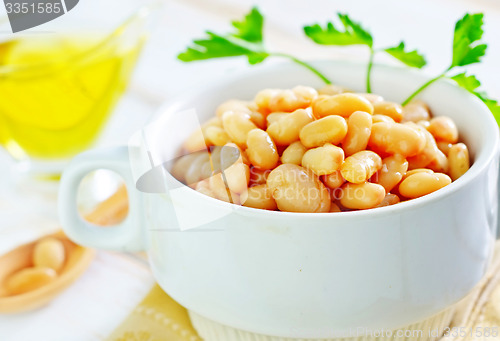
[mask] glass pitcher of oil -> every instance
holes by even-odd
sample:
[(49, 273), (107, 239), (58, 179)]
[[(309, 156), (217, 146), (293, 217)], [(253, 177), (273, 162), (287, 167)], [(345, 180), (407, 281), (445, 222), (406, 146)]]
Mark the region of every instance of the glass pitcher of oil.
[[(29, 171), (38, 175), (56, 175), (61, 171), (65, 161), (83, 150), (92, 146), (106, 122), (114, 106), (125, 90), (146, 37), (146, 22), (153, 7), (139, 7), (130, 17), (111, 30), (95, 29), (88, 28), (92, 21), (92, 15), (88, 16), (87, 29), (74, 28), (69, 30), (57, 29), (51, 32), (39, 34), (28, 32), (22, 35), (14, 34), (0, 42), (0, 145), (8, 151), (18, 162), (22, 162)], [(92, 14), (91, 0), (81, 1), (83, 11), (87, 10)], [(97, 2), (93, 12), (98, 11), (102, 2)], [(79, 11), (78, 6), (66, 16)], [(115, 2), (122, 6), (124, 2)]]

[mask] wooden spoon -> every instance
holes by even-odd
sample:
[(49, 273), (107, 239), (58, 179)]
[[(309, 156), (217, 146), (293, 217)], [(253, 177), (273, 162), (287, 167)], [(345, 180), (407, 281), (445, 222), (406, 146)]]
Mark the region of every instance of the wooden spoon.
[[(80, 246), (74, 243), (61, 231), (52, 235), (41, 238), (51, 237), (59, 239), (64, 245), (66, 257), (65, 264), (62, 270), (58, 272), (58, 277), (52, 282), (35, 290), (18, 295), (10, 295), (4, 286), (5, 280), (12, 274), (22, 269), (33, 266), (33, 255), (34, 247), (38, 241), (23, 245), (0, 257), (0, 313), (13, 313), (31, 310), (38, 308), (46, 304), (74, 282), (87, 268), (95, 255), (95, 250)], [(90, 222), (102, 226), (108, 226), (116, 224), (122, 221), (126, 216), (128, 212), (128, 200), (126, 186), (122, 186), (110, 197), (101, 203), (90, 213), (86, 215), (86, 219)]]
[(57, 278), (52, 282), (35, 290), (18, 295), (10, 295), (4, 286), (5, 280), (12, 274), (22, 269), (33, 266), (33, 253), (34, 247), (38, 241), (23, 245), (0, 257), (0, 313), (15, 313), (35, 309), (46, 304), (74, 282), (87, 268), (94, 257), (96, 251), (75, 244), (66, 237), (62, 231), (45, 237), (52, 237), (61, 241), (65, 248), (66, 259), (64, 267), (58, 274)]

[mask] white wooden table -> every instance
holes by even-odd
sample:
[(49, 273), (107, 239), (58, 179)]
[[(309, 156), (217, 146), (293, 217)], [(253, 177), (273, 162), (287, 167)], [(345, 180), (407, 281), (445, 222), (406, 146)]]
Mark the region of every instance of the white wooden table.
[[(451, 43), (454, 22), (466, 12), (486, 12), (485, 38), (491, 48), (483, 64), (469, 68), (481, 79), (490, 94), (500, 99), (500, 38), (500, 3), (496, 0), (423, 0), (419, 1), (383, 0), (376, 1), (362, 0), (345, 1), (341, 0), (284, 0), (172, 0), (167, 2), (155, 31), (139, 63), (130, 90), (120, 103), (100, 145), (124, 144), (132, 132), (151, 117), (161, 102), (201, 84), (222, 78), (224, 74), (248, 68), (245, 58), (219, 60), (188, 64), (179, 63), (175, 57), (193, 38), (202, 36), (205, 29), (226, 31), (231, 20), (239, 18), (253, 5), (257, 5), (266, 16), (265, 36), (267, 45), (275, 51), (292, 52), (305, 59), (338, 58), (365, 59), (367, 54), (359, 48), (339, 48), (316, 46), (303, 36), (301, 26), (315, 22), (323, 23), (333, 18), (336, 12), (346, 12), (372, 30), (377, 46), (387, 46), (404, 39), (411, 48), (418, 47), (427, 57), (430, 62), (426, 72), (437, 73), (446, 67), (451, 55)], [(128, 255), (100, 251), (90, 268), (75, 284), (44, 309), (12, 316), (0, 316), (0, 341), (44, 340), (57, 341), (102, 340), (116, 327), (149, 290), (154, 282), (147, 264), (141, 259)], [(56, 188), (35, 189), (30, 183), (16, 183), (11, 160), (0, 150), (0, 255), (18, 245), (58, 229), (56, 210)]]

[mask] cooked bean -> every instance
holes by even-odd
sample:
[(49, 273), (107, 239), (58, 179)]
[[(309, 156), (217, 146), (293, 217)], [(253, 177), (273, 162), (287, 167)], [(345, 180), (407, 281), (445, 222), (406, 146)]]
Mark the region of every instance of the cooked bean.
[(430, 154), (425, 151), (417, 155), (410, 157), (408, 157), (409, 166), (409, 170), (424, 168), (431, 162), (434, 156), (434, 154)]
[(318, 90), (318, 94), (321, 95), (334, 95), (347, 92), (351, 92), (350, 90), (342, 86), (337, 85), (329, 84)]
[(381, 96), (376, 94), (370, 93), (358, 93), (358, 94), (366, 99), (371, 103), (373, 104), (383, 102), (384, 100), (385, 99)]
[(415, 100), (403, 107), (403, 117), (402, 121), (405, 122), (411, 121), (416, 123), (417, 122), (424, 120), (428, 121), (430, 118), (430, 113), (429, 109), (425, 103), (419, 100)]
[(185, 175), (186, 171), (190, 166), (194, 160), (198, 158), (199, 154), (198, 153), (194, 153), (178, 157), (174, 163), (170, 172), (176, 179), (182, 182), (186, 181), (185, 180)]
[(331, 200), (328, 191), (316, 175), (304, 168), (293, 164), (283, 164), (272, 170), (267, 180), (267, 185), (271, 191), (273, 197), (276, 201), (278, 207), (281, 211), (298, 212), (328, 212), (331, 205)]
[(217, 198), (214, 192), (211, 190), (210, 186), (209, 179), (205, 179), (203, 180), (198, 182), (195, 187), (196, 188), (194, 189), (202, 194), (209, 196), (213, 198)]
[(302, 128), (313, 121), (312, 115), (310, 110), (298, 109), (292, 113), (285, 116), (281, 118), (276, 122), (272, 123), (268, 128), (267, 131), (277, 145), (288, 145), (295, 141), (299, 140), (299, 135)]
[(329, 174), (321, 176), (321, 179), (326, 186), (331, 189), (335, 189), (338, 188), (344, 184), (346, 180), (343, 178), (340, 170), (337, 170)]
[(396, 154), (391, 156), (387, 157), (382, 160), (382, 167), (379, 171), (376, 176), (375, 182), (383, 186), (388, 194), (403, 178), (407, 171), (408, 167), (408, 162), (402, 155)]
[(217, 199), (227, 202), (232, 203), (239, 203), (239, 195), (229, 190), (228, 186), (227, 186), (222, 173), (217, 173), (208, 179), (209, 181), (209, 185), (210, 189), (213, 193)]
[(300, 141), (296, 141), (289, 145), (283, 152), (281, 158), (281, 162), (284, 163), (289, 163), (299, 165), (301, 165), (303, 156), (307, 150), (307, 149)]
[[(212, 168), (212, 165), (210, 161), (203, 163), (200, 170), (200, 179), (207, 179), (215, 173)], [(188, 185), (193, 188), (196, 188), (196, 186), (197, 185), (193, 184)]]
[(250, 169), (250, 178), (249, 185), (250, 187), (263, 184), (266, 184), (267, 178), (270, 172), (270, 170), (265, 170), (257, 168), (252, 166)]
[(319, 179), (319, 177), (318, 177), (313, 174), (314, 180), (316, 184), (317, 188), (319, 188), (320, 199), (319, 206), (316, 212), (318, 213), (325, 212), (329, 212), (332, 203), (329, 191)]
[(383, 122), (390, 123), (395, 123), (395, 122), (391, 117), (383, 115), (373, 115), (372, 118), (372, 122), (375, 123)]
[(36, 244), (34, 248), (33, 257), (33, 263), (35, 267), (45, 267), (50, 268), (58, 272), (63, 266), (65, 262), (66, 254), (64, 244), (59, 240), (55, 238), (45, 238)]
[(307, 86), (302, 86), (300, 85), (293, 88), (292, 89), (292, 90), (297, 97), (303, 99), (307, 101), (309, 106), (312, 102), (318, 95), (318, 91), (315, 89), (311, 87)]
[(430, 125), (430, 122), (425, 120), (420, 120), (422, 121), (418, 121), (417, 124), (418, 125), (426, 129), (427, 130)]
[(412, 175), (418, 173), (425, 173), (432, 174), (435, 172), (430, 169), (424, 168), (415, 168), (417, 169), (408, 170), (404, 175), (402, 179), (403, 180)]
[(272, 210), (276, 210), (277, 206), (276, 202), (273, 197), (270, 190), (266, 184), (255, 186), (248, 188), (248, 195), (243, 205), (249, 207), (261, 209)]
[(280, 158), (277, 151), (276, 146), (274, 142), (268, 134), (268, 133), (260, 129), (254, 129), (249, 132), (247, 136), (247, 145), (248, 147), (246, 151), (248, 157), (251, 163), (255, 166), (262, 169), (271, 169), (275, 167), (278, 163)]
[[(428, 166), (430, 162), (436, 158), (438, 154), (439, 150), (437, 146), (436, 142), (433, 136), (426, 130), (418, 125), (414, 125), (415, 129), (420, 129), (420, 132), (424, 135), (425, 139), (425, 145), (421, 152), (417, 155), (408, 158), (409, 165), (409, 169), (424, 168)], [(411, 122), (406, 122), (405, 125), (410, 124), (414, 124)]]
[(302, 102), (304, 103), (299, 102), (296, 96), (292, 90), (287, 89), (285, 90), (281, 90), (272, 97), (269, 101), (269, 108), (271, 112), (280, 111), (291, 112), (299, 108), (305, 108), (308, 106), (307, 102)]
[(356, 153), (346, 158), (340, 169), (342, 174), (343, 178), (352, 183), (362, 183), (366, 181), (382, 167), (382, 160), (380, 156), (372, 151), (368, 151), (364, 150)]
[(418, 130), (425, 136), (426, 142), (425, 146), (421, 153), (415, 156), (408, 158), (409, 164), (410, 169), (427, 167), (431, 169), (436, 172), (447, 173), (448, 169), (448, 161), (446, 155), (438, 148), (435, 140), (433, 136), (428, 131), (412, 122), (406, 122), (405, 125), (408, 125)]
[(445, 141), (453, 144), (458, 142), (458, 130), (454, 122), (451, 118), (444, 116), (440, 116), (434, 118), (430, 120), (430, 124), (428, 128), (427, 128), (429, 132), (433, 135), (436, 140), (441, 141)]
[(209, 156), (210, 162), (212, 169), (214, 172), (218, 172), (222, 169), (220, 168), (221, 164), (221, 153), (224, 147), (225, 146), (212, 146), (209, 151)]
[(213, 126), (222, 128), (222, 121), (220, 117), (214, 117), (210, 119), (202, 125), (202, 130), (203, 130), (208, 127), (213, 127)]
[(416, 155), (422, 151), (425, 146), (425, 136), (419, 131), (407, 125), (396, 123), (387, 123), (382, 122), (373, 124), (371, 134), (368, 145), (375, 150), (390, 154), (400, 154), (404, 156), (411, 156)]
[(237, 193), (239, 194), (246, 191), (249, 183), (250, 174), (249, 173), (249, 168), (246, 164), (238, 162), (225, 169), (223, 173), (225, 177), (226, 183), (227, 181), (227, 186), (231, 192)]
[(343, 93), (337, 95), (329, 96), (321, 95), (312, 104), (314, 117), (320, 118), (331, 115), (339, 115), (347, 118), (356, 111), (363, 111), (373, 114), (373, 105), (365, 94)]
[(383, 200), (386, 194), (384, 188), (380, 185), (372, 183), (366, 182), (357, 184), (347, 182), (342, 187), (342, 196), (340, 200), (341, 205), (347, 208), (354, 209), (366, 209), (373, 208), (379, 205)]
[(315, 117), (320, 118), (331, 115), (339, 115), (344, 117), (348, 117), (356, 111), (363, 111), (372, 114), (374, 110), (372, 105), (369, 100), (357, 94), (351, 93), (343, 93), (332, 96), (320, 96), (315, 100), (314, 100), (312, 105), (313, 109), (313, 113)]
[(209, 154), (204, 152), (199, 152), (196, 157), (191, 163), (185, 172), (185, 181), (188, 186), (193, 185), (199, 181), (203, 179), (202, 170), (202, 166), (206, 163), (210, 162), (209, 158)]
[[(230, 142), (223, 146), (221, 150), (221, 159), (225, 160), (223, 161), (233, 163), (237, 159), (246, 164), (249, 165), (251, 164), (246, 153), (247, 152), (243, 150), (238, 146), (234, 143)], [(233, 156), (229, 157), (228, 158), (228, 153), (233, 153)]]
[(400, 202), (400, 198), (397, 195), (388, 193), (390, 194), (386, 194), (386, 195), (382, 201), (377, 207), (381, 207), (388, 206), (396, 204)]
[(242, 161), (244, 163), (250, 166), (251, 164), (248, 157), (246, 153), (246, 151), (241, 151)]
[(345, 138), (348, 129), (346, 121), (343, 117), (336, 115), (331, 115), (305, 125), (300, 131), (299, 137), (303, 145), (308, 148), (318, 147), (324, 145), (325, 143), (338, 144)]
[(239, 112), (233, 111), (228, 111), (223, 114), (222, 118), (223, 126), (226, 132), (229, 136), (233, 142), (242, 147), (246, 147), (246, 141), (248, 132), (253, 129), (257, 128), (255, 124), (250, 120), (250, 115)]
[(372, 124), (372, 116), (366, 112), (358, 111), (352, 114), (348, 119), (347, 125), (348, 127), (347, 134), (342, 142), (342, 146), (344, 150), (346, 155), (349, 156), (366, 148), (370, 137)]
[[(210, 190), (211, 190), (217, 199), (226, 201), (227, 202), (231, 202), (230, 198), (229, 200), (228, 190), (224, 179), (222, 173), (217, 173), (208, 179), (209, 185)], [(200, 183), (196, 184), (199, 185)], [(199, 186), (202, 187), (204, 186)]]
[(269, 107), (271, 99), (281, 91), (280, 89), (265, 89), (258, 92), (254, 100), (257, 106), (259, 111), (265, 114), (269, 113), (271, 111)]
[(332, 213), (342, 212), (341, 211), (341, 210), (339, 206), (335, 203), (332, 202), (330, 208), (329, 212)]
[(391, 117), (395, 122), (401, 122), (401, 121), (403, 117), (403, 110), (402, 106), (394, 102), (393, 102), (381, 101), (383, 102), (378, 102), (373, 104), (374, 112), (372, 113), (379, 115), (383, 115)]
[(426, 167), (434, 171), (434, 172), (443, 173), (447, 173), (449, 168), (448, 158), (447, 157), (442, 151), (437, 148), (436, 149), (434, 157)]
[(19, 271), (8, 277), (5, 283), (5, 287), (11, 295), (16, 295), (25, 293), (37, 289), (46, 285), (56, 279), (57, 275), (56, 271), (54, 269), (46, 267), (37, 267), (33, 268), (26, 268)]
[(433, 173), (419, 172), (409, 176), (404, 180), (403, 180), (399, 186), (399, 190), (400, 194), (407, 198), (411, 199), (420, 197), (429, 194), (442, 188), (450, 184), (452, 179), (447, 175), (442, 173)]
[[(235, 144), (231, 142), (221, 147), (218, 156), (219, 165), (216, 165), (214, 168), (219, 171), (222, 171), (234, 164), (239, 162), (243, 162), (243, 157), (242, 150)], [(213, 155), (216, 156), (212, 159), (213, 163), (217, 161), (217, 155)]]
[(449, 174), (452, 180), (454, 181), (463, 175), (470, 167), (469, 153), (466, 145), (462, 143), (459, 143), (454, 145), (450, 148), (448, 156), (449, 164)]
[(263, 129), (265, 130), (267, 127), (267, 120), (265, 115), (257, 111), (251, 111), (249, 115), (250, 117), (250, 119), (258, 128)]
[[(219, 149), (221, 150), (218, 153), (218, 158), (219, 164), (214, 168), (217, 170), (223, 170), (234, 164), (238, 162), (248, 163), (245, 160), (246, 155), (236, 144), (232, 143), (228, 143)], [(216, 157), (211, 161), (216, 162), (217, 160), (217, 155), (213, 155)]]
[(183, 147), (189, 153), (193, 153), (198, 151), (205, 150), (207, 149), (207, 145), (209, 145), (208, 141), (205, 140), (205, 137), (202, 131), (201, 127), (197, 129), (185, 140)]
[(306, 151), (302, 159), (302, 166), (312, 171), (318, 175), (324, 175), (332, 173), (340, 168), (344, 159), (344, 152), (341, 148), (328, 143), (322, 146)]
[(211, 144), (217, 146), (222, 146), (229, 142), (230, 142), (230, 138), (223, 128), (215, 126), (210, 126), (205, 129), (204, 134), (207, 141)]
[(292, 112), (298, 109), (308, 108), (313, 100), (313, 99), (317, 97), (317, 91), (310, 87), (298, 86), (290, 90), (282, 90), (276, 94), (270, 99), (269, 104), (269, 109), (273, 112), (277, 111)]
[(437, 147), (446, 155), (448, 155), (449, 151), (452, 146), (452, 144), (444, 141), (440, 141), (438, 142), (437, 143)]
[(250, 114), (251, 111), (248, 106), (249, 106), (250, 102), (235, 99), (231, 99), (224, 102), (216, 108), (216, 115), (218, 118), (222, 118), (223, 114), (228, 111), (233, 111), (245, 113)]
[(267, 126), (270, 126), (272, 123), (277, 122), (283, 117), (290, 114), (291, 113), (279, 112), (270, 113), (267, 117), (266, 116)]

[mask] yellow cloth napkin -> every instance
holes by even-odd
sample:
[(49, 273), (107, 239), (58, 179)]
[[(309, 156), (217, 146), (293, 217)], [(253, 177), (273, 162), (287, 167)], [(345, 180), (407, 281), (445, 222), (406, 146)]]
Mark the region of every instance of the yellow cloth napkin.
[(202, 341), (193, 328), (190, 321), (186, 310), (165, 293), (158, 285), (156, 285), (146, 297), (133, 311), (117, 329), (108, 338), (109, 341)]
[[(156, 285), (148, 295), (122, 324), (112, 334), (107, 341), (198, 341), (202, 340), (195, 331), (189, 319), (187, 311), (170, 297)], [(444, 334), (440, 341), (500, 341), (500, 242), (497, 242), (495, 256), (487, 276), (483, 280), (466, 299), (457, 305), (457, 309), (449, 329), (445, 331), (448, 335)]]

